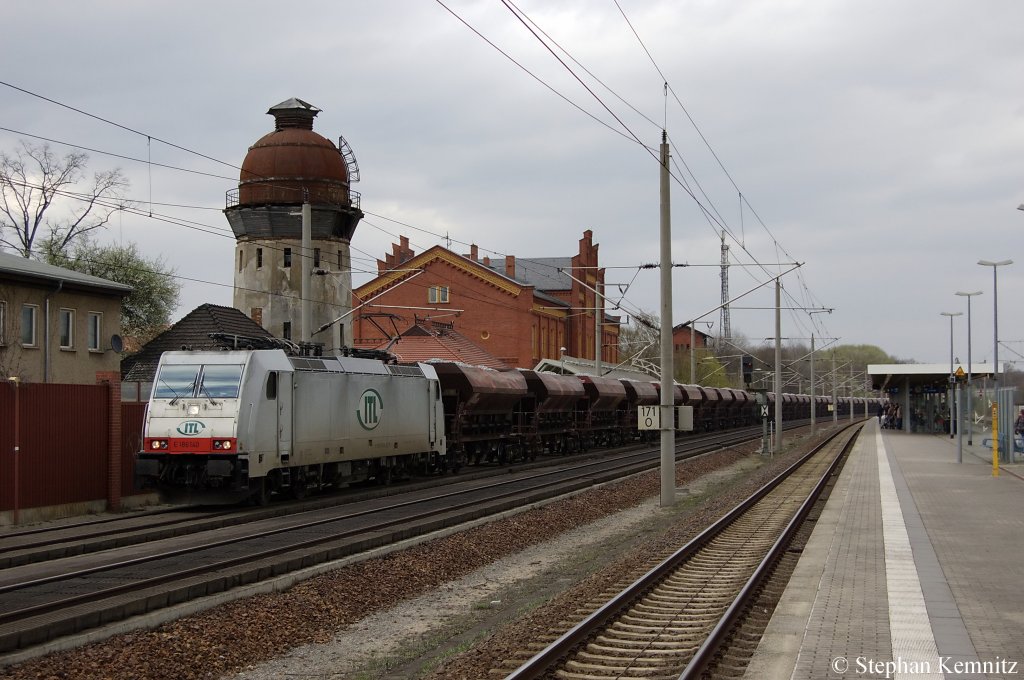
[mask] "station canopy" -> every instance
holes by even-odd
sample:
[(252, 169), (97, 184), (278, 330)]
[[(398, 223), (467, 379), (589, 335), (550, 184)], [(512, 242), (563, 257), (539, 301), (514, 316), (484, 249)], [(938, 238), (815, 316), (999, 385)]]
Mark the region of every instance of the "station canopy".
[[(888, 393), (892, 393), (900, 389), (908, 387), (913, 391), (944, 393), (947, 389), (950, 381), (950, 364), (868, 364), (868, 372), (871, 377), (873, 389)], [(970, 374), (974, 380), (984, 377), (990, 377), (993, 373), (993, 364), (971, 363)], [(958, 376), (962, 375), (965, 381), (968, 374), (968, 366), (964, 363), (954, 363), (952, 373)]]

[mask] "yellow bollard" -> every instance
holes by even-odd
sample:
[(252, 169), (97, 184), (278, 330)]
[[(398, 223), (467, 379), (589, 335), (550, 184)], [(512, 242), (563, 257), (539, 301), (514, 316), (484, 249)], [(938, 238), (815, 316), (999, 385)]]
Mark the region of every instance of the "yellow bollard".
[(992, 451), (993, 477), (999, 477), (998, 449), (998, 408), (996, 403), (992, 403)]

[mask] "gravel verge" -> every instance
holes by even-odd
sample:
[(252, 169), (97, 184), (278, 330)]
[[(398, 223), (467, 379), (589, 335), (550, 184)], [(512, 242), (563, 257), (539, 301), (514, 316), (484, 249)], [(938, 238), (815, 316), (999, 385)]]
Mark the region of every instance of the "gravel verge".
[[(575, 604), (632, 577), (692, 536), (779, 470), (798, 451), (809, 447), (804, 439), (790, 436), (791, 451), (770, 461), (752, 454), (754, 445), (733, 448), (678, 465), (677, 484), (692, 491), (671, 510), (659, 510), (646, 500), (658, 497), (658, 473), (647, 473), (402, 551), (360, 562), (298, 584), (287, 591), (240, 600), (148, 630), (117, 636), (96, 644), (0, 669), (0, 678), (217, 678), (237, 675), (254, 680), (272, 677), (361, 678), (485, 678), (492, 669), (505, 667), (536, 634), (557, 622), (579, 620)], [(736, 465), (721, 479), (707, 475)], [(591, 525), (625, 510), (631, 512)]]

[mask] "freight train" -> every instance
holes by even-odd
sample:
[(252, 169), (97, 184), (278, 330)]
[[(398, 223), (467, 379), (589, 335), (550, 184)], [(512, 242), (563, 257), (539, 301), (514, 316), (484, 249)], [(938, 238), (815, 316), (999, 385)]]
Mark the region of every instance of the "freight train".
[[(136, 484), (142, 488), (156, 488), (172, 499), (202, 502), (236, 502), (248, 498), (263, 504), (275, 492), (300, 497), (313, 489), (455, 471), (467, 464), (508, 463), (549, 455), (626, 444), (653, 434), (637, 431), (638, 407), (660, 403), (660, 385), (655, 383), (521, 370), (500, 371), (444, 361), (403, 365), (379, 358), (294, 356), (281, 349), (164, 352), (159, 364), (145, 418), (142, 446), (135, 460)], [(744, 390), (676, 385), (674, 404), (692, 406), (695, 431), (711, 431), (749, 426), (761, 422), (752, 395)], [(783, 393), (783, 417), (786, 422), (810, 417), (810, 397)], [(869, 406), (863, 399), (841, 399), (837, 405), (840, 415)], [(825, 415), (832, 400), (819, 396), (817, 413)], [(769, 413), (774, 415), (774, 394), (768, 394)]]

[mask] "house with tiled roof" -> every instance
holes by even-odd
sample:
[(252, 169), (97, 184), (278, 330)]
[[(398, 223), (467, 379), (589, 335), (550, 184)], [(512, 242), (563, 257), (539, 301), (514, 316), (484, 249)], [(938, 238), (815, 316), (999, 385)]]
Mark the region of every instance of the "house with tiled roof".
[(452, 324), (452, 329), (508, 366), (530, 368), (541, 359), (566, 353), (594, 360), (596, 319), (601, 319), (599, 342), (602, 362), (618, 363), (618, 318), (605, 315), (603, 299), (594, 292), (604, 286), (604, 270), (598, 266), (598, 246), (593, 243), (591, 230), (586, 230), (579, 242), (579, 252), (576, 256), (553, 258), (520, 258), (510, 255), (493, 261), (472, 245), (468, 254), (458, 254), (440, 245), (416, 254), (404, 235), (383, 260), (378, 260), (378, 276), (353, 291), (355, 347), (378, 347), (387, 341), (373, 319), (383, 313), (399, 317), (408, 323), (417, 316)]
[(121, 348), (121, 307), (123, 299), (132, 291), (131, 286), (0, 251), (0, 374), (3, 378), (16, 377), (24, 382), (94, 384), (97, 372), (117, 372)]
[(382, 349), (389, 346), (388, 351), (402, 363), (425, 362), (434, 360), (458, 362), (500, 370), (506, 370), (512, 367), (480, 346), (474, 343), (454, 329), (453, 324), (440, 322), (426, 322), (418, 319), (415, 324), (399, 336), (397, 341), (382, 344), (377, 348)]
[[(272, 335), (261, 326), (240, 311), (234, 308), (206, 303), (198, 307), (144, 345), (139, 352), (121, 360), (121, 372), (125, 395), (134, 395), (141, 400), (148, 398), (145, 390), (152, 382), (161, 355), (168, 350), (224, 348), (223, 344), (211, 338), (210, 334), (223, 334), (240, 338), (240, 347), (246, 347), (245, 338), (273, 339)], [(142, 388), (133, 392), (131, 383)]]

